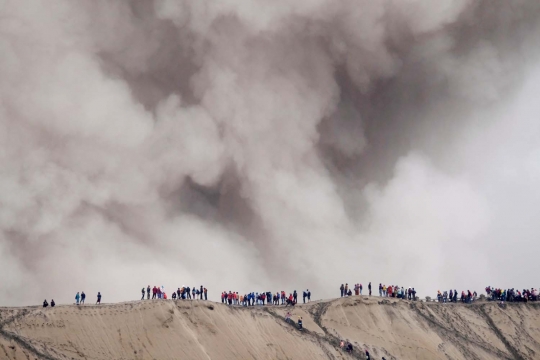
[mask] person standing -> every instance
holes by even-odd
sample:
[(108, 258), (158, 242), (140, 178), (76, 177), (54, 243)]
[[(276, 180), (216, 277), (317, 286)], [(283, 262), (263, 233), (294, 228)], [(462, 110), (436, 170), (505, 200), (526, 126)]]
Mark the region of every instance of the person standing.
[(347, 294), (348, 296), (349, 287), (347, 282), (345, 285), (344, 292), (346, 297)]
[(204, 288), (204, 300), (207, 300), (207, 288)]
[(194, 287), (192, 287), (192, 296), (193, 300), (196, 300), (196, 288)]
[(80, 295), (78, 291), (75, 297), (76, 303), (76, 305), (79, 305), (80, 297)]
[(344, 295), (344, 289), (345, 289), (343, 284), (341, 284), (340, 288), (340, 292), (342, 298)]
[(371, 282), (369, 282), (368, 286), (369, 296), (373, 295), (372, 294), (372, 291)]
[(99, 305), (101, 304), (101, 300), (102, 296), (100, 292), (98, 292), (97, 296), (97, 300), (96, 304)]
[(86, 296), (83, 290), (81, 293), (81, 305), (85, 303), (85, 298)]
[(308, 304), (310, 302), (311, 294), (311, 293), (308, 288), (307, 292)]
[(295, 289), (293, 292), (293, 298), (295, 303), (297, 303), (297, 292)]
[(362, 284), (359, 284), (360, 297), (361, 295), (362, 297), (362, 292), (363, 288)]
[(201, 285), (200, 288), (200, 300), (204, 299), (203, 298), (204, 287)]
[(149, 284), (146, 290), (147, 290), (147, 299), (150, 299), (150, 295), (151, 289)]
[(145, 294), (145, 289), (143, 286), (142, 291), (142, 295), (141, 300), (144, 300)]

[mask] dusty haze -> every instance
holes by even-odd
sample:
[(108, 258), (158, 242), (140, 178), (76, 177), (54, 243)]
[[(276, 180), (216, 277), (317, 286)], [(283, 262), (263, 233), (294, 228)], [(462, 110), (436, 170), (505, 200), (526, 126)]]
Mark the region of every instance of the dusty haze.
[(432, 295), (439, 288), (482, 290), (484, 286), (519, 287), (538, 286), (540, 143), (540, 47), (540, 2), (536, 0), (411, 0), (213, 1), (209, 0), (112, 2), (82, 1), (0, 1), (0, 270), (3, 276), (0, 305), (33, 304), (53, 297), (58, 303), (72, 302), (76, 291), (103, 292), (105, 302), (135, 299), (145, 285), (183, 286), (205, 285), (214, 299), (221, 290), (270, 291), (310, 288), (316, 298), (335, 296), (340, 283), (373, 282), (417, 287), (420, 295)]

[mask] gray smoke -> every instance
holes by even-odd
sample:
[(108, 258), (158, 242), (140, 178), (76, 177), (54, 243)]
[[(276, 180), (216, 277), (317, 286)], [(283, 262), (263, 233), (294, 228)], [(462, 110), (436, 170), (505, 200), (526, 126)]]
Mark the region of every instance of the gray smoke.
[(107, 2), (87, 1), (2, 1), (0, 9), (0, 269), (5, 276), (0, 301), (4, 305), (34, 304), (51, 297), (58, 302), (72, 302), (75, 292), (103, 293), (105, 302), (136, 299), (143, 285), (164, 285), (167, 289), (204, 284), (214, 299), (221, 290), (245, 291), (311, 289), (316, 298), (335, 296), (341, 282), (415, 286), (421, 295), (432, 295), (440, 288), (481, 290), (485, 286), (536, 287), (540, 226), (535, 213), (540, 199), (540, 104), (536, 98), (540, 88), (540, 2), (533, 0), (414, 0), (212, 1), (208, 0)]

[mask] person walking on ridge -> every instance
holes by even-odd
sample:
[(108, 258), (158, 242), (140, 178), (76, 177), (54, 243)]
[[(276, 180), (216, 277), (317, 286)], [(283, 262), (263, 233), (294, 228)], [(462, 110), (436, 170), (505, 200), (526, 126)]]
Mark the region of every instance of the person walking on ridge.
[(80, 297), (80, 295), (78, 291), (75, 297), (76, 303), (76, 305), (79, 305)]
[(83, 290), (81, 293), (81, 299), (80, 303), (82, 306), (85, 302), (85, 298), (86, 296)]
[(146, 290), (147, 292), (147, 299), (150, 299), (150, 295), (151, 289), (149, 284)]
[(102, 296), (100, 292), (98, 292), (97, 296), (97, 300), (96, 304), (99, 305), (101, 304), (101, 300)]

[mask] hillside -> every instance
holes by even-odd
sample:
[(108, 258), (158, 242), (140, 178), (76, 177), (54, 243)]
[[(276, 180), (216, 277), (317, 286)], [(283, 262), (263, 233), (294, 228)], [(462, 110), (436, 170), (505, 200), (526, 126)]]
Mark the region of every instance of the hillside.
[[(302, 315), (306, 331), (300, 332), (283, 320), (286, 309), (282, 307), (231, 308), (218, 303), (195, 301), (152, 300), (96, 306), (60, 306), (45, 309), (36, 307), (0, 309), (0, 359), (104, 359), (221, 359), (361, 359), (358, 349), (369, 349), (373, 359), (449, 359), (540, 359), (540, 304), (509, 304), (503, 308), (494, 303), (458, 304), (418, 303), (362, 297), (315, 302), (293, 308), (293, 320)], [(341, 351), (338, 346), (339, 338), (348, 339), (355, 345), (355, 353), (351, 356)]]

